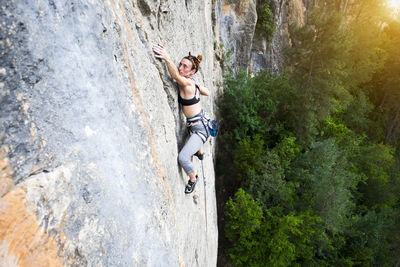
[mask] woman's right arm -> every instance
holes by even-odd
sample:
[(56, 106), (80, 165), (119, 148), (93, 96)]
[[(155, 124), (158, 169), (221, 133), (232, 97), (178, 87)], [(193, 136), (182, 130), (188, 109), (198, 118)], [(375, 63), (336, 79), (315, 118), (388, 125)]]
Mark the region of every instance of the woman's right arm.
[(177, 68), (170, 58), (164, 47), (162, 45), (158, 44), (158, 45), (153, 46), (153, 52), (155, 53), (155, 57), (158, 58), (162, 59), (165, 61), (168, 71), (170, 74), (172, 78), (176, 80), (178, 84), (184, 87), (192, 85), (191, 84), (191, 82), (187, 79), (179, 74), (179, 72)]

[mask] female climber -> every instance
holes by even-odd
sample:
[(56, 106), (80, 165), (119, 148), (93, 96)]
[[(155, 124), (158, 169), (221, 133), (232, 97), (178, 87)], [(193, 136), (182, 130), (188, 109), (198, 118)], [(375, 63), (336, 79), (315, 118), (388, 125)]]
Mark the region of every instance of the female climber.
[(200, 102), (200, 95), (209, 96), (209, 91), (207, 88), (197, 84), (192, 77), (199, 70), (199, 65), (202, 59), (201, 55), (196, 57), (190, 54), (181, 60), (178, 68), (174, 65), (163, 45), (158, 44), (153, 46), (153, 50), (155, 57), (163, 60), (166, 64), (168, 71), (172, 77), (178, 84), (179, 89), (178, 94), (178, 102), (182, 105), (182, 109), (187, 121), (186, 124), (191, 133), (190, 137), (178, 155), (178, 161), (186, 173), (189, 177), (188, 183), (185, 188), (185, 193), (188, 194), (193, 192), (198, 179), (191, 162), (191, 156), (196, 155), (201, 161), (203, 158), (202, 145), (204, 144), (209, 136), (209, 132), (205, 115)]

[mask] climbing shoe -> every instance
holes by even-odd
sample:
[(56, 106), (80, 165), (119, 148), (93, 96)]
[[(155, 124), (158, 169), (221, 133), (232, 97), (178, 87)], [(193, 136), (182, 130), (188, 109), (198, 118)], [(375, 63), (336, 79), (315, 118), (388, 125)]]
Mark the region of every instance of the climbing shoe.
[(196, 180), (194, 182), (190, 181), (190, 180), (189, 178), (188, 183), (185, 188), (185, 194), (189, 194), (193, 192), (195, 188), (195, 186), (198, 180), (198, 176), (196, 174)]
[(199, 160), (203, 160), (204, 158), (204, 153), (200, 154), (201, 153), (197, 152), (194, 154), (197, 158), (198, 157)]

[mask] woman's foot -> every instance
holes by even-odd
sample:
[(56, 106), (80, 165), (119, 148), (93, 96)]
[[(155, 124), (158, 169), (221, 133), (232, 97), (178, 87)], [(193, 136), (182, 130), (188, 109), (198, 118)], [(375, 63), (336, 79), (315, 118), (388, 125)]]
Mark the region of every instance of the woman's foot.
[(203, 160), (204, 158), (204, 153), (205, 152), (201, 153), (199, 151), (194, 154), (197, 158), (198, 157), (199, 160)]
[(196, 185), (198, 180), (198, 176), (196, 174), (196, 179), (193, 183), (189, 178), (188, 183), (185, 188), (185, 194), (189, 194), (193, 192), (195, 188), (195, 184)]

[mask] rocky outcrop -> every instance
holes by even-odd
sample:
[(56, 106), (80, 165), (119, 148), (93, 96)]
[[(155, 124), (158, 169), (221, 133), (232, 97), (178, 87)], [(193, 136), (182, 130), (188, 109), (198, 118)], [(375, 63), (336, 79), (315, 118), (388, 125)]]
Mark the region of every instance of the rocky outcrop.
[(235, 72), (242, 68), (252, 72), (256, 72), (267, 69), (272, 73), (283, 73), (285, 61), (284, 50), (285, 46), (290, 45), (290, 40), (289, 25), (293, 23), (304, 26), (307, 8), (310, 4), (311, 0), (272, 0), (270, 5), (274, 15), (274, 20), (275, 30), (272, 36), (268, 37), (256, 31), (257, 17), (257, 5), (266, 1), (260, 0), (242, 0), (238, 1), (226, 0), (221, 0), (219, 10), (220, 39), (223, 44), (225, 49), (232, 52), (229, 62)]
[(285, 59), (284, 50), (286, 46), (290, 45), (290, 37), (289, 28), (290, 24), (295, 23), (303, 26), (305, 18), (304, 18), (306, 10), (302, 0), (295, 0), (291, 1), (285, 0), (274, 0), (270, 2), (274, 15), (275, 30), (273, 34), (270, 38), (266, 38), (261, 35), (255, 35), (251, 53), (251, 62), (248, 63), (254, 73), (255, 72), (266, 69), (273, 73), (281, 73), (284, 71)]
[[(217, 226), (213, 164), (215, 140), (208, 141), (205, 147), (204, 173), (207, 179), (207, 199), (205, 199), (203, 181), (200, 181), (194, 194), (185, 196), (184, 188), (187, 178), (177, 164), (177, 155), (185, 139), (184, 121), (177, 103), (176, 86), (169, 76), (164, 65), (153, 57), (151, 48), (154, 43), (164, 43), (175, 63), (188, 53), (202, 54), (204, 59), (201, 69), (195, 78), (211, 90), (211, 97), (202, 98), (203, 108), (214, 117), (214, 101), (217, 94), (214, 85), (222, 78), (214, 58), (212, 21), (213, 5), (209, 2), (187, 0), (177, 1), (114, 0), (104, 1), (37, 1), (3, 1), (0, 8), (0, 40), (1, 54), (0, 77), (0, 135), (2, 154), (0, 209), (0, 261), (22, 266), (215, 266), (217, 257)], [(196, 168), (201, 175), (200, 161), (193, 158)]]
[(238, 1), (228, 0), (223, 0), (219, 2), (218, 11), (218, 25), (220, 29), (220, 41), (222, 42), (225, 52), (231, 51), (232, 53), (228, 60), (231, 67), (236, 71), (243, 68), (247, 68), (251, 58), (251, 53), (254, 34), (257, 21), (256, 0), (242, 0)]

